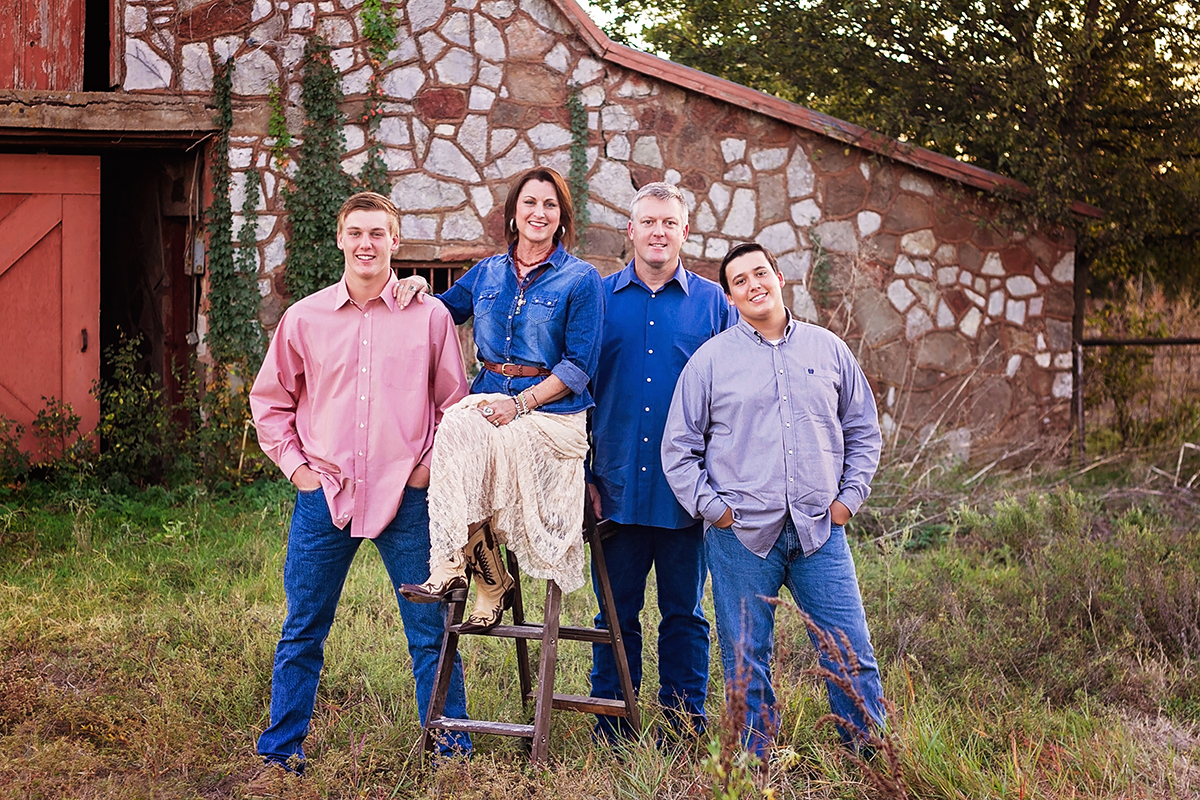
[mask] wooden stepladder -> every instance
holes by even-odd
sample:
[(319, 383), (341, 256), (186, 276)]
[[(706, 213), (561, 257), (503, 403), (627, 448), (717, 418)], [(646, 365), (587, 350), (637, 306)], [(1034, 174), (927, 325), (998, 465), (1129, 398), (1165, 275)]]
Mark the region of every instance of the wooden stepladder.
[[(506, 553), (508, 569), (516, 584), (512, 625), (500, 625), (488, 632), (479, 634), (459, 634), (465, 610), (467, 591), (461, 590), (451, 595), (444, 638), (422, 743), (425, 753), (431, 753), (435, 746), (435, 732), (441, 730), (520, 737), (531, 741), (531, 763), (536, 764), (545, 760), (548, 754), (551, 711), (557, 709), (627, 718), (635, 730), (640, 727), (640, 717), (619, 627), (614, 624), (614, 603), (601, 541), (611, 524), (606, 520), (597, 525), (589, 509), (585, 516), (584, 538), (589, 547), (599, 586), (601, 615), (608, 628), (585, 628), (560, 625), (562, 591), (554, 581), (547, 581), (544, 622), (525, 620), (518, 563), (511, 550)], [(443, 717), (454, 662), (461, 635), (482, 635), (513, 639), (516, 647), (518, 675), (523, 707), (534, 701), (534, 724)], [(624, 700), (618, 700), (554, 693), (559, 639), (612, 645)], [(536, 688), (531, 673), (528, 640), (541, 641), (541, 649)]]

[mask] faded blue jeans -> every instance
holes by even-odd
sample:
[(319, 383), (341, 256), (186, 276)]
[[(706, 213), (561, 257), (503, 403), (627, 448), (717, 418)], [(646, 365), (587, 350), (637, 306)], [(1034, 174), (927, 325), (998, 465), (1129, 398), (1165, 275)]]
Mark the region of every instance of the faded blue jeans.
[[(880, 676), (868, 629), (851, 552), (842, 526), (832, 525), (830, 539), (812, 555), (805, 557), (794, 526), (789, 517), (774, 547), (764, 559), (753, 554), (738, 540), (732, 528), (709, 527), (705, 535), (706, 553), (712, 580), (716, 622), (728, 702), (730, 691), (744, 689), (747, 709), (743, 728), (747, 747), (759, 757), (767, 754), (779, 724), (770, 668), (774, 642), (775, 607), (762, 598), (778, 596), (781, 587), (787, 586), (798, 606), (811, 617), (817, 626), (840, 640), (839, 631), (845, 633), (861, 667), (850, 681), (862, 696), (875, 725), (885, 723)], [(839, 726), (843, 741), (852, 745), (868, 723), (850, 698), (832, 682), (825, 681), (832, 712), (851, 723), (857, 730), (851, 732)], [(835, 662), (809, 634), (823, 667), (837, 673)]]
[[(624, 639), (624, 647), (635, 692), (639, 690), (642, 677), (642, 630), (639, 617), (644, 606), (647, 579), (652, 566), (656, 575), (658, 605), (662, 616), (658, 631), (660, 702), (671, 730), (663, 733), (686, 736), (704, 732), (706, 728), (705, 703), (708, 680), (709, 650), (709, 628), (701, 604), (707, 573), (704, 555), (704, 539), (699, 523), (679, 530), (637, 525), (617, 525), (613, 534), (602, 542), (615, 605), (615, 614)], [(613, 699), (622, 698), (612, 647), (606, 643), (593, 645), (592, 696)], [(625, 718), (597, 715), (596, 737), (607, 741), (636, 735)], [(595, 620), (597, 627), (607, 627), (608, 623), (597, 613)], [(593, 588), (599, 598), (599, 589), (593, 564)]]
[[(324, 658), (324, 647), (351, 562), (362, 540), (334, 526), (323, 491), (317, 490), (298, 493), (290, 528), (284, 572), (287, 613), (274, 659), (270, 711), (271, 723), (258, 740), (257, 751), (266, 760), (286, 764), (293, 755), (304, 762), (303, 742), (308, 732)], [(394, 588), (404, 583), (420, 583), (428, 579), (430, 550), (427, 490), (408, 487), (395, 518), (375, 541)], [(396, 596), (412, 662), (420, 723), (424, 722), (433, 687), (443, 635), (445, 606), (441, 604), (413, 604)], [(444, 714), (458, 719), (467, 717), (461, 660), (457, 657)], [(470, 752), (471, 742), (466, 733), (451, 733), (438, 744), (443, 755)]]

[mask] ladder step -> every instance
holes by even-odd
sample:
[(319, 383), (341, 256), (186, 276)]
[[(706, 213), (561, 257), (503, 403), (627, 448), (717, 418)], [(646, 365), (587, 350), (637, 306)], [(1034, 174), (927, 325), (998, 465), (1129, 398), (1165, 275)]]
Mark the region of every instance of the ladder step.
[(576, 711), (586, 713), (620, 717), (629, 717), (629, 712), (624, 700), (620, 700), (563, 694), (556, 693), (553, 697), (552, 707), (556, 709)]
[(507, 723), (491, 721), (439, 717), (427, 723), (427, 728), (454, 731), (520, 737), (532, 739), (534, 735), (534, 725)]
[[(469, 633), (463, 635), (482, 635), (501, 638), (539, 640), (543, 638), (543, 625), (538, 623), (527, 623), (523, 625), (499, 625), (489, 631), (480, 633)], [(560, 640), (577, 641), (606, 644), (610, 643), (610, 632), (606, 629), (599, 629), (568, 626), (560, 626), (559, 631)], [(451, 626), (451, 630), (458, 631), (459, 626)]]

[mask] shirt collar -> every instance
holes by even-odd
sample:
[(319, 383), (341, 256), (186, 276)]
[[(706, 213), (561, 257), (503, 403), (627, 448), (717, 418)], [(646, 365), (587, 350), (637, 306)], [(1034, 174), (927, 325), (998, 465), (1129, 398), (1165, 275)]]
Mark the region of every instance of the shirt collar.
[[(744, 333), (760, 344), (769, 344), (769, 341), (745, 319), (739, 317), (736, 324)], [(787, 315), (788, 321), (781, 341), (785, 342), (789, 341), (791, 336), (798, 326), (790, 310), (785, 308)]]
[[(614, 288), (614, 292), (624, 289), (631, 283), (635, 283), (649, 291), (649, 287), (636, 275), (635, 263), (632, 259), (627, 266), (618, 274)], [(679, 284), (686, 296), (689, 292), (688, 272), (684, 268), (680, 259), (674, 273), (662, 288), (673, 281)]]
[[(394, 270), (389, 270), (389, 277), (382, 290), (379, 299), (388, 307), (389, 311), (396, 311), (396, 301), (394, 295), (394, 285), (399, 282)], [(352, 302), (349, 293), (345, 275), (344, 274), (336, 285), (335, 298), (335, 309), (340, 309), (346, 304)]]

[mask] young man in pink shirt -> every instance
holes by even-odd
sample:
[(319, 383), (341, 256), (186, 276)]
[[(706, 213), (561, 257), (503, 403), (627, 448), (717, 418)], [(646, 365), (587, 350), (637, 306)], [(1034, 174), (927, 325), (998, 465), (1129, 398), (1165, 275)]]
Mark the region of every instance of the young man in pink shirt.
[[(391, 256), (399, 244), (399, 214), (389, 199), (375, 193), (359, 193), (347, 200), (338, 215), (337, 243), (345, 257), (341, 281), (296, 302), (283, 315), (250, 395), (260, 446), (299, 490), (288, 538), (284, 578), (287, 613), (274, 661), (269, 726), (260, 737), (256, 748), (275, 777), (304, 770), (303, 745), (313, 712), (325, 644), (351, 561), (363, 538), (374, 540), (394, 587), (428, 579), (429, 540), (427, 494), (432, 442), (443, 412), (468, 392), (453, 320), (436, 299), (401, 312), (394, 299)], [(398, 602), (412, 660), (420, 722), (424, 724), (442, 642), (444, 606)], [(461, 661), (456, 661), (446, 708), (447, 716), (466, 717)], [(443, 754), (466, 753), (472, 747), (467, 734), (451, 734), (439, 743)]]

